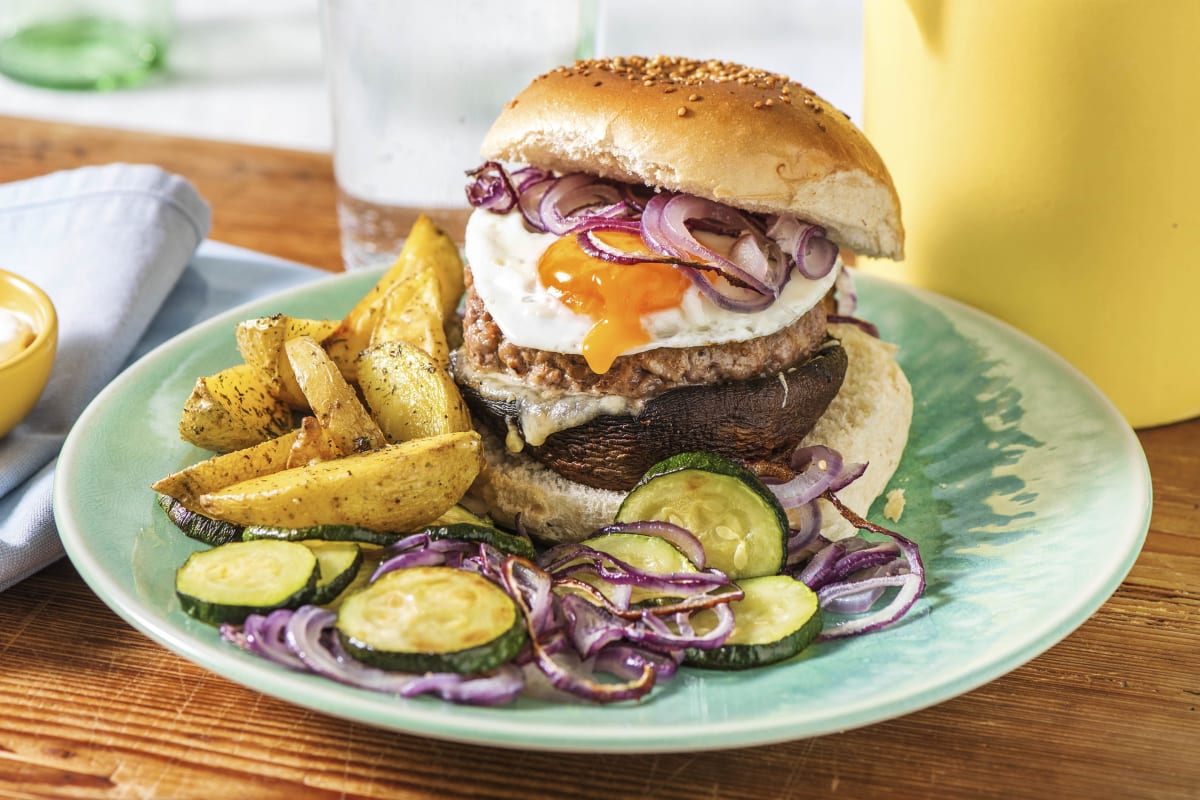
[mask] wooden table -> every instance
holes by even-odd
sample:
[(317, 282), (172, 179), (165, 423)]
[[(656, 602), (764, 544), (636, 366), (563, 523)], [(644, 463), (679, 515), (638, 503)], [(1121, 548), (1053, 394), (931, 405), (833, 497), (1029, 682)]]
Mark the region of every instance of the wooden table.
[[(1155, 504), (1145, 550), (1116, 594), (1080, 629), (1039, 658), (974, 692), (902, 718), (837, 735), (736, 751), (661, 755), (561, 755), (467, 746), (388, 732), (314, 713), (244, 688), (181, 659), (129, 627), (94, 596), (66, 559), (0, 595), (0, 798), (361, 798), (537, 797), (760, 798), (793, 796), (1200, 798), (1200, 420), (1139, 432), (1154, 480)], [(213, 238), (334, 270), (341, 269), (330, 159), (320, 155), (0, 118), (0, 180), (8, 181), (85, 164), (124, 161), (154, 162), (191, 179), (214, 208)]]

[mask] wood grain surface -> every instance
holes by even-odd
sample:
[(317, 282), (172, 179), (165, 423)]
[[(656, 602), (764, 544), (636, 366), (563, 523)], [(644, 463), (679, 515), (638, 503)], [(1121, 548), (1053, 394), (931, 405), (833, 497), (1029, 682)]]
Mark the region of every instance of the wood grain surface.
[[(108, 610), (64, 560), (0, 595), (0, 798), (616, 798), (951, 797), (978, 798), (1200, 798), (1200, 420), (1138, 432), (1151, 468), (1155, 497), (1151, 528), (1143, 553), (1116, 594), (1072, 635), (1040, 657), (991, 683), (948, 702), (884, 723), (835, 735), (734, 751), (654, 755), (562, 755), (471, 746), (387, 732), (305, 710), (231, 683), (157, 646)], [(0, 180), (8, 181), (84, 164), (129, 161), (156, 163), (191, 179), (214, 208), (213, 238), (334, 270), (340, 269), (332, 173), (327, 156), (0, 118)]]

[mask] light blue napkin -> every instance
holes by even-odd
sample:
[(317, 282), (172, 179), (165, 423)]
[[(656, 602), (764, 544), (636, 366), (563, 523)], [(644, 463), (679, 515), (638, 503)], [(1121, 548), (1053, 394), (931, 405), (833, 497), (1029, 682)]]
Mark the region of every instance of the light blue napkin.
[(172, 335), (216, 313), (280, 288), (317, 277), (324, 273), (271, 259), (271, 269), (247, 271), (245, 258), (232, 258), (237, 249), (209, 242), (197, 253), (209, 230), (211, 211), (188, 181), (152, 166), (117, 164), (68, 171), (0, 186), (0, 265), (38, 283), (55, 302), (60, 324), (58, 353), (49, 384), (32, 415), (0, 442), (0, 590), (6, 589), (64, 555), (52, 517), (51, 496), (55, 460), (69, 429), (85, 407), (126, 365)]

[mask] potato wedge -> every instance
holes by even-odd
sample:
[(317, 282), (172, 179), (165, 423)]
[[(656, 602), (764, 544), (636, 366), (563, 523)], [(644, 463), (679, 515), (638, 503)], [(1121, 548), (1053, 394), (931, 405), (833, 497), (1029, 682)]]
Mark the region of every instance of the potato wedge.
[(235, 451), (266, 441), (293, 429), (293, 420), (291, 408), (275, 396), (253, 368), (246, 364), (240, 364), (210, 376), (199, 378), (184, 406), (179, 427), (181, 437), (192, 444), (219, 453)]
[(379, 448), (386, 443), (386, 438), (335, 364), (318, 342), (310, 336), (300, 336), (286, 341), (284, 347), (295, 373), (297, 381), (315, 417), (338, 450), (347, 455)]
[(426, 265), (432, 269), (439, 285), (438, 296), (443, 320), (453, 314), (464, 290), (463, 266), (461, 256), (454, 242), (426, 216), (421, 214), (410, 230), (401, 252), (394, 263), (371, 290), (365, 294), (331, 334), (322, 340), (322, 344), (350, 381), (354, 379), (354, 360), (359, 352), (369, 346), (372, 334), (383, 308), (386, 296), (391, 287), (408, 275), (419, 265)]
[(370, 346), (400, 341), (414, 345), (429, 355), (436, 364), (444, 370), (449, 369), (449, 347), (445, 331), (445, 319), (442, 315), (441, 290), (433, 270), (426, 264), (417, 264), (411, 273), (394, 284), (385, 296), (384, 303), (370, 338)]
[(341, 457), (343, 454), (331, 440), (316, 418), (311, 416), (306, 416), (302, 420), (287, 458), (286, 469), (330, 460)]
[(196, 499), (200, 495), (216, 491), (239, 482), (287, 468), (288, 459), (297, 438), (297, 430), (250, 447), (215, 456), (187, 467), (155, 482), (151, 487), (154, 491), (171, 497), (190, 507), (194, 507)]
[(320, 341), (334, 331), (340, 323), (336, 320), (318, 320), (295, 318), (280, 314), (242, 321), (236, 326), (235, 335), (239, 351), (246, 363), (253, 367), (267, 386), (282, 400), (298, 411), (306, 408), (306, 400), (296, 380), (293, 370), (284, 350), (284, 343), (288, 339), (306, 335)]
[(476, 476), (482, 459), (478, 433), (470, 431), (420, 439), (255, 478), (198, 498), (198, 509), (205, 515), (235, 523), (295, 527), (335, 524), (348, 524), (386, 531), (407, 531), (436, 519), (459, 500)]
[(471, 417), (459, 389), (447, 371), (435, 363), (425, 352), (406, 342), (391, 342), (370, 347), (361, 353), (358, 360), (359, 383), (364, 399), (389, 442), (398, 442), (447, 433), (471, 430)]

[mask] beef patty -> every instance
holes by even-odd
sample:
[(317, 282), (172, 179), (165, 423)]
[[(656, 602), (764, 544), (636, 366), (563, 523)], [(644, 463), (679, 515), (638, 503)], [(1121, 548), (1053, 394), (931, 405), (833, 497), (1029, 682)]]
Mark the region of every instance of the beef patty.
[(472, 369), (504, 373), (551, 392), (578, 392), (619, 395), (635, 399), (648, 399), (675, 387), (741, 381), (776, 374), (800, 361), (816, 350), (826, 336), (828, 298), (782, 330), (762, 337), (712, 345), (677, 348), (661, 348), (618, 357), (606, 373), (593, 373), (582, 355), (558, 353), (515, 345), (504, 335), (473, 288), (471, 273), (467, 268), (462, 352)]

